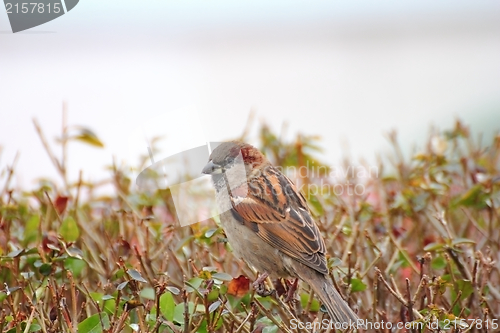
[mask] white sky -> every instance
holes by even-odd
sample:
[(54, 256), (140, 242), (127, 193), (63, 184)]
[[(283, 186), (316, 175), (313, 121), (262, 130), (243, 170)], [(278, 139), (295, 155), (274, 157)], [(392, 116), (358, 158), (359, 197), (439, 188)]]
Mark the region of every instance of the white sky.
[[(491, 133), (500, 126), (500, 2), (442, 1), (343, 1), (313, 2), (281, 1), (270, 4), (265, 1), (107, 1), (87, 0), (81, 2), (69, 13), (53, 21), (22, 33), (12, 34), (5, 11), (0, 11), (0, 145), (3, 149), (0, 159), (0, 169), (11, 163), (16, 151), (20, 152), (16, 183), (33, 188), (35, 178), (41, 176), (57, 177), (35, 133), (31, 118), (37, 117), (51, 142), (60, 131), (62, 100), (69, 102), (69, 124), (88, 126), (95, 131), (106, 145), (103, 151), (74, 142), (69, 149), (70, 178), (75, 179), (82, 168), (86, 179), (97, 180), (106, 177), (113, 154), (121, 162), (146, 150), (129, 144), (140, 125), (193, 106), (197, 108), (199, 117), (198, 126), (177, 126), (174, 121), (164, 126), (165, 150), (179, 146), (179, 141), (224, 140), (242, 134), (250, 109), (254, 108), (258, 120), (263, 119), (278, 131), (286, 121), (289, 135), (298, 132), (322, 135), (326, 161), (336, 163), (342, 155), (342, 141), (347, 141), (353, 156), (373, 160), (375, 153), (388, 149), (383, 133), (396, 127), (405, 147), (422, 140), (431, 123), (445, 129), (459, 116), (469, 122), (477, 132)], [(163, 128), (161, 121), (155, 127), (161, 133)]]

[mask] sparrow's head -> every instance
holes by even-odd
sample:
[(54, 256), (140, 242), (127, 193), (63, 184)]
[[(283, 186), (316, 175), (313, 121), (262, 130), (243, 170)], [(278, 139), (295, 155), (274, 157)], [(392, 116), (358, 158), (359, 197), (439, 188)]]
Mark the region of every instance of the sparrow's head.
[(214, 149), (206, 166), (203, 168), (202, 173), (211, 175), (215, 183), (220, 179), (221, 179), (223, 174), (231, 170), (234, 172), (237, 170), (246, 171), (245, 179), (253, 174), (255, 170), (269, 163), (263, 154), (256, 148), (248, 144), (239, 141), (223, 142)]

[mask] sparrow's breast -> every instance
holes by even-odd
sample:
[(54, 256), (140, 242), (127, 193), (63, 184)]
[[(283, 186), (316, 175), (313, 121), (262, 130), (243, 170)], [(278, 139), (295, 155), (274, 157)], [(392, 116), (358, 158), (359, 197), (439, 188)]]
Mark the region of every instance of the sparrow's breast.
[(278, 250), (263, 240), (253, 231), (245, 225), (235, 216), (236, 212), (232, 208), (227, 193), (217, 193), (217, 201), (219, 205), (219, 211), (224, 211), (220, 216), (221, 224), (236, 257), (245, 261), (261, 273), (266, 272), (275, 277), (285, 277), (294, 276), (293, 272), (286, 268), (291, 266), (285, 264), (288, 262), (286, 259), (292, 260)]

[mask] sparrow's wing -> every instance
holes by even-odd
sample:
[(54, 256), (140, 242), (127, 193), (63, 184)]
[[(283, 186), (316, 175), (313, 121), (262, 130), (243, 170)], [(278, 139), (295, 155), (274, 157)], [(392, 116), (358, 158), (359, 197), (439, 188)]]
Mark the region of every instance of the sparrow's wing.
[(275, 168), (268, 166), (259, 177), (253, 178), (248, 182), (247, 188), (241, 188), (233, 189), (231, 198), (233, 207), (233, 215), (241, 223), (246, 225), (265, 241), (296, 260), (324, 274), (328, 273), (325, 256), (325, 245), (318, 228), (311, 217), (305, 199), (290, 180)]

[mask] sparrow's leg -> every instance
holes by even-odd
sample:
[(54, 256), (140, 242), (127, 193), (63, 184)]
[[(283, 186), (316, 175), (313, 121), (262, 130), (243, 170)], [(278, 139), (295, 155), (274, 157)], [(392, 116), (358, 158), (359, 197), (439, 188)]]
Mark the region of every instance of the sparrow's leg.
[(254, 281), (253, 286), (259, 296), (264, 297), (268, 296), (274, 293), (276, 291), (274, 290), (270, 290), (266, 289), (264, 282), (265, 280), (269, 275), (269, 273), (265, 272), (262, 274)]
[(288, 290), (286, 298), (284, 300), (285, 303), (292, 301), (293, 301), (295, 292), (296, 292), (298, 284), (298, 278), (295, 278), (294, 282), (290, 285)]

